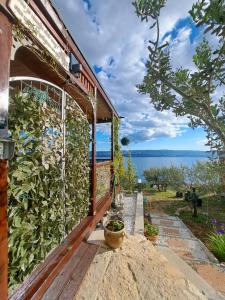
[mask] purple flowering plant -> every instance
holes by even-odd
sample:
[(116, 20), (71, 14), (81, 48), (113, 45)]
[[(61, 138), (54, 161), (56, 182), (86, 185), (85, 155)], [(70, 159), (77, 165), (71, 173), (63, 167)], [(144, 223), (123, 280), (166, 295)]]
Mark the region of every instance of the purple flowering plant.
[(224, 223), (220, 223), (215, 219), (213, 219), (211, 223), (212, 223), (214, 231), (209, 235), (208, 239), (210, 247), (210, 249), (214, 254), (220, 261), (225, 261), (225, 225)]
[(219, 235), (223, 234), (221, 235), (225, 234), (225, 224), (219, 223), (217, 219), (212, 219), (211, 223), (212, 223), (214, 231), (216, 234), (221, 234)]
[(218, 223), (216, 219), (212, 219), (212, 223), (213, 225), (217, 225)]

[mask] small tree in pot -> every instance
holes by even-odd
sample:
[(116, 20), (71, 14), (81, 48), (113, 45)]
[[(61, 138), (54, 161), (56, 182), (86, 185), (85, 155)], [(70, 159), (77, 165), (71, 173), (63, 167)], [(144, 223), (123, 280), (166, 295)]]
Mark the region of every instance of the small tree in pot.
[(104, 228), (104, 233), (105, 241), (107, 245), (114, 249), (119, 248), (122, 244), (125, 233), (124, 230), (124, 224), (122, 221), (118, 220), (110, 220), (106, 225)]

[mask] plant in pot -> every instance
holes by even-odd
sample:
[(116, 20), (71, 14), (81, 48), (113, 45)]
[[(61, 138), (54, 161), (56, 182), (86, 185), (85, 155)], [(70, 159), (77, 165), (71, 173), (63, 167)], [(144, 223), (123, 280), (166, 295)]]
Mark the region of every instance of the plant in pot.
[(110, 220), (106, 225), (104, 228), (104, 235), (106, 244), (112, 248), (115, 249), (120, 247), (123, 241), (124, 235), (125, 235), (124, 228), (124, 224), (122, 221), (118, 220)]
[(144, 230), (146, 238), (151, 241), (155, 242), (159, 233), (159, 229), (158, 226), (147, 223), (145, 223), (145, 230)]

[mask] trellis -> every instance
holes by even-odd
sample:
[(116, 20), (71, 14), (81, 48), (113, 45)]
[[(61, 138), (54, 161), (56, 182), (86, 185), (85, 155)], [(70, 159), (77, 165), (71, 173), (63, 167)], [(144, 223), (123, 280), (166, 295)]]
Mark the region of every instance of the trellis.
[(49, 252), (58, 245), (80, 220), (86, 216), (89, 208), (89, 126), (87, 118), (75, 101), (61, 89), (45, 81), (31, 80), (25, 78), (11, 83), (9, 118), (9, 128), (13, 139), (17, 140), (15, 158), (10, 162), (8, 219), (9, 229), (9, 287), (14, 290), (34, 268), (38, 264), (43, 261)]

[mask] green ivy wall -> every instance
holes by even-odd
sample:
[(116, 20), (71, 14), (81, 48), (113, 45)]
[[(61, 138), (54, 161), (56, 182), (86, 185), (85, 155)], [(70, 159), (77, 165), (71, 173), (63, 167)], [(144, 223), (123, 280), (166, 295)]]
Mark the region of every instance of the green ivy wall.
[(57, 246), (79, 221), (87, 215), (89, 207), (89, 125), (86, 117), (73, 99), (67, 96), (64, 123), (61, 114), (62, 107), (61, 103), (52, 101), (53, 91), (58, 93), (59, 102), (62, 97), (61, 91), (54, 91), (46, 86), (45, 93), (32, 89), (21, 92), (15, 88), (11, 90), (9, 127), (12, 137), (16, 141), (15, 158), (10, 162), (9, 175), (8, 207), (9, 243), (9, 281), (10, 291), (14, 290), (35, 267), (44, 260), (48, 253)]

